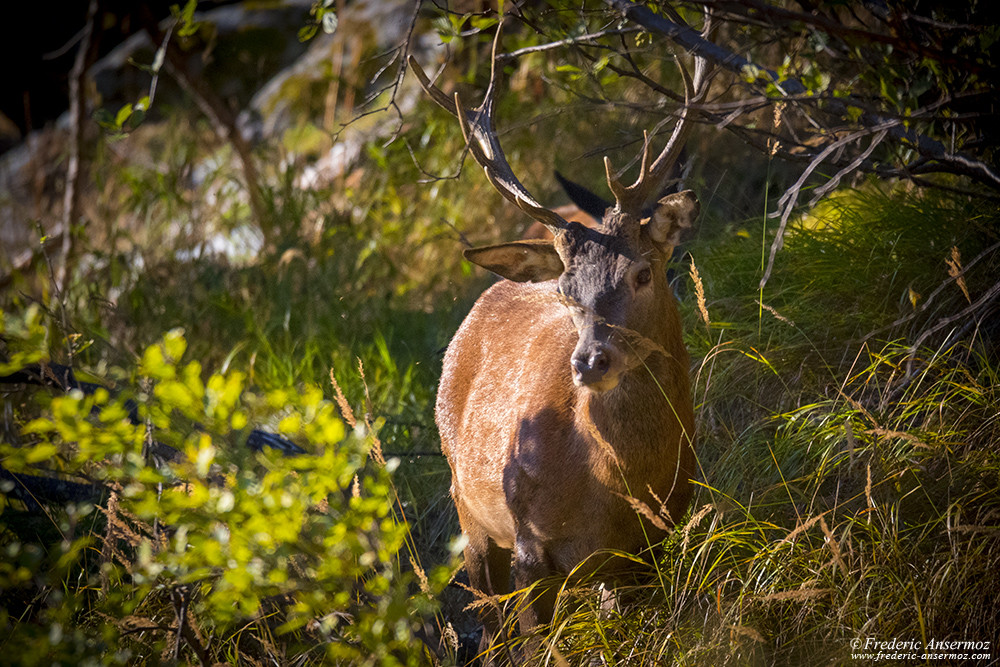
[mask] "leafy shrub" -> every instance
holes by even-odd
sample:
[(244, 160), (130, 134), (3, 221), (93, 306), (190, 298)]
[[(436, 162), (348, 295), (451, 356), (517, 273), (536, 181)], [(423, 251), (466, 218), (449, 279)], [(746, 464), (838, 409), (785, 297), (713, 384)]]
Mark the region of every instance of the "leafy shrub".
[[(187, 344), (181, 331), (172, 331), (144, 352), (137, 371), (141, 391), (113, 394), (102, 387), (88, 396), (77, 390), (42, 400), (39, 416), (24, 422), (19, 441), (0, 445), (3, 468), (11, 473), (0, 496), (0, 533), (5, 556), (0, 571), (4, 648), (28, 662), (97, 663), (113, 664), (181, 657), (203, 661), (234, 660), (242, 655), (346, 664), (417, 664), (427, 657), (418, 635), (435, 611), (432, 593), (448, 581), (448, 568), (439, 568), (430, 576), (399, 567), (408, 529), (394, 507), (391, 474), (398, 460), (376, 465), (368, 454), (379, 441), (362, 427), (349, 432), (318, 386), (251, 395), (241, 372), (205, 374), (197, 361), (182, 361)], [(11, 494), (20, 474), (37, 474), (40, 465), (66, 480), (94, 482), (101, 491), (91, 501), (48, 506), (43, 522)], [(279, 433), (301, 443), (309, 454), (289, 457), (273, 451), (252, 452), (244, 446), (250, 424), (274, 418)], [(35, 340), (40, 330), (36, 314), (4, 322), (11, 346)]]

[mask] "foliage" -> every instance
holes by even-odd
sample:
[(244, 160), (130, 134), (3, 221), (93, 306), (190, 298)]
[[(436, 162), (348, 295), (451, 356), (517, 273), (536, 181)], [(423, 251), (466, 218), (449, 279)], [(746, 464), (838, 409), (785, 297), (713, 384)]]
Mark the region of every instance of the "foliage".
[[(984, 321), (969, 334), (963, 320), (931, 339), (936, 347), (915, 347), (908, 343), (969, 299), (949, 275), (946, 250), (955, 243), (981, 262), (967, 271), (973, 300), (996, 282), (995, 245), (984, 249), (997, 222), (996, 209), (963, 197), (874, 186), (840, 193), (800, 222), (789, 237), (775, 278), (758, 301), (756, 277), (763, 266), (760, 250), (742, 228), (705, 248), (693, 243), (711, 327), (707, 329), (695, 303), (684, 304), (688, 342), (694, 356), (700, 487), (688, 516), (667, 542), (652, 546), (655, 564), (637, 560), (636, 582), (618, 587), (619, 604), (609, 618), (601, 619), (600, 600), (580, 582), (567, 582), (562, 607), (537, 657), (581, 664), (598, 656), (607, 664), (794, 664), (850, 662), (855, 638), (992, 641), (998, 631), (992, 612), (998, 596), (1000, 481), (998, 366), (993, 327)], [(935, 286), (949, 287), (929, 309), (920, 308)], [(987, 233), (970, 233), (969, 219)], [(910, 289), (922, 294), (911, 304)]]
[[(187, 341), (175, 330), (145, 351), (137, 370), (146, 391), (113, 395), (103, 388), (86, 397), (77, 391), (49, 399), (40, 416), (23, 425), (21, 442), (1, 446), (2, 466), (11, 473), (32, 473), (39, 461), (73, 479), (90, 479), (108, 490), (98, 503), (68, 504), (49, 515), (53, 525), (38, 535), (14, 502), (4, 502), (1, 528), (6, 556), (3, 571), (5, 647), (28, 661), (124, 663), (177, 655), (179, 626), (188, 650), (200, 661), (243, 653), (349, 664), (415, 664), (425, 660), (425, 650), (414, 634), (435, 611), (431, 591), (448, 581), (448, 568), (435, 570), (429, 582), (421, 571), (423, 594), (414, 573), (399, 566), (407, 529), (394, 509), (391, 476), (400, 461), (392, 459), (385, 466), (369, 463), (369, 450), (378, 440), (360, 430), (347, 434), (334, 406), (317, 387), (271, 391), (260, 397), (246, 392), (244, 372), (213, 373), (204, 382), (201, 363), (183, 360)], [(244, 446), (248, 424), (279, 414), (278, 431), (305, 444), (310, 455), (288, 457), (266, 452), (252, 454)], [(158, 465), (149, 465), (152, 449), (176, 448), (176, 455)], [(135, 405), (140, 419), (134, 423), (127, 417)]]
[[(66, 285), (52, 285), (48, 265), (24, 272), (4, 294), (2, 375), (36, 362), (66, 362), (116, 384), (89, 395), (4, 395), (3, 469), (99, 483), (106, 493), (92, 502), (28, 505), (2, 481), (0, 588), (5, 651), (22, 651), (26, 661), (126, 663), (180, 660), (373, 663), (429, 661), (423, 640), (446, 662), (472, 657), (455, 644), (475, 645), (471, 596), (446, 585), (457, 526), (432, 419), (440, 352), (486, 280), (461, 260), (461, 246), (514, 239), (527, 224), (463, 158), (464, 141), (454, 119), (424, 100), (408, 74), (394, 90), (375, 79), (400, 61), (326, 2), (316, 4), (310, 34), (337, 16), (340, 59), (357, 47), (357, 73), (330, 66), (284, 84), (269, 113), (289, 113), (288, 127), (254, 146), (264, 216), (254, 219), (234, 150), (198, 112), (167, 96), (111, 105), (92, 161), (82, 259)], [(703, 227), (686, 245), (700, 276), (704, 317), (683, 277), (677, 281), (694, 368), (701, 489), (685, 522), (626, 586), (609, 617), (590, 582), (568, 581), (556, 623), (546, 630), (539, 660), (585, 663), (599, 653), (607, 664), (794, 664), (847, 661), (854, 637), (996, 638), (998, 453), (996, 328), (987, 309), (965, 311), (997, 285), (996, 204), (968, 176), (927, 176), (938, 163), (906, 144), (880, 144), (860, 166), (877, 175), (834, 190), (871, 136), (860, 137), (814, 170), (801, 189), (828, 194), (808, 214), (789, 217), (787, 238), (766, 288), (758, 286), (776, 224), (760, 216), (829, 144), (862, 127), (865, 114), (885, 115), (991, 162), (994, 149), (980, 113), (995, 60), (995, 28), (949, 33), (949, 25), (977, 24), (973, 7), (933, 7), (922, 27), (912, 13), (895, 24), (839, 3), (819, 3), (809, 16), (789, 17), (787, 3), (767, 4), (782, 20), (769, 23), (738, 3), (708, 3), (721, 21), (711, 38), (767, 67), (715, 83), (693, 142), (687, 183), (703, 201)], [(504, 87), (498, 101), (498, 127), (515, 171), (541, 202), (559, 204), (552, 168), (603, 190), (602, 154), (629, 165), (647, 128), (668, 133), (680, 79), (666, 37), (609, 13), (604, 3), (526, 5), (504, 23)], [(440, 37), (448, 56), (438, 83), (475, 105), (487, 78), (495, 12), (442, 13), (425, 5), (409, 49)], [(251, 452), (243, 445), (254, 426), (286, 434), (310, 452), (298, 458)], [(254, 78), (243, 51), (224, 67), (203, 62), (209, 80)], [(306, 178), (334, 145), (352, 157), (328, 180)], [(658, 16), (700, 25), (702, 4), (654, 7)], [(331, 373), (343, 384), (342, 416), (357, 412), (356, 429), (334, 415)], [(223, 62), (231, 53), (203, 23), (204, 50)], [(890, 177), (931, 178), (926, 191)], [(778, 89), (796, 80), (806, 89), (790, 99)], [(713, 122), (764, 152), (755, 155)], [(378, 448), (390, 461), (382, 467), (368, 456)], [(362, 115), (380, 104), (401, 112)], [(365, 101), (348, 107), (345, 90)], [(955, 76), (968, 61), (974, 76)]]

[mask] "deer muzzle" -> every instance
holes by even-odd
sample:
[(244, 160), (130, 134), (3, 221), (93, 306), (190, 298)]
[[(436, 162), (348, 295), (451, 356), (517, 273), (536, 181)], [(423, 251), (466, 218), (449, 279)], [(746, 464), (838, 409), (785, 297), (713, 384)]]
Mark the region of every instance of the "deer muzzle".
[(593, 327), (581, 332), (580, 339), (571, 357), (571, 363), (574, 384), (598, 394), (609, 391), (617, 386), (624, 368), (623, 358), (620, 352), (607, 338), (608, 331), (597, 331), (597, 329), (608, 329), (608, 327)]

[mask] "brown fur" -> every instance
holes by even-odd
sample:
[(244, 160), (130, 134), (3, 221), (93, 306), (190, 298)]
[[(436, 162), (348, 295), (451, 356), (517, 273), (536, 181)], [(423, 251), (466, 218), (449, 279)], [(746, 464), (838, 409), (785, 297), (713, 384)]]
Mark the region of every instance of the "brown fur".
[[(569, 222), (578, 222), (583, 225), (590, 228), (595, 228), (600, 225), (600, 221), (581, 209), (576, 204), (568, 204), (551, 209)], [(538, 221), (534, 221), (524, 232), (521, 237), (523, 240), (539, 239), (544, 240), (549, 240), (553, 239), (553, 234), (545, 225)]]
[[(588, 570), (600, 561), (587, 558), (601, 549), (618, 549), (635, 553), (665, 537), (663, 531), (635, 511), (628, 496), (675, 522), (687, 508), (695, 469), (693, 409), (689, 390), (688, 361), (675, 302), (664, 271), (678, 229), (688, 225), (697, 213), (697, 200), (688, 192), (665, 198), (653, 219), (640, 221), (611, 210), (597, 231), (575, 225), (555, 239), (540, 267), (549, 266), (554, 248), (565, 268), (558, 280), (518, 283), (505, 280), (494, 285), (480, 297), (447, 348), (437, 400), (436, 417), (446, 455), (453, 471), (452, 493), (468, 543), (465, 556), (472, 586), (488, 594), (507, 593), (512, 554), (515, 585), (524, 588), (552, 574), (565, 575), (586, 560)], [(582, 384), (573, 364), (587, 345), (608, 347), (612, 359), (606, 380)], [(522, 632), (551, 619), (554, 591), (550, 588), (520, 614)], [(495, 610), (484, 614), (483, 650), (489, 647), (502, 622)], [(647, 284), (634, 277), (645, 267), (652, 276)], [(526, 254), (534, 253), (542, 242), (523, 245)]]

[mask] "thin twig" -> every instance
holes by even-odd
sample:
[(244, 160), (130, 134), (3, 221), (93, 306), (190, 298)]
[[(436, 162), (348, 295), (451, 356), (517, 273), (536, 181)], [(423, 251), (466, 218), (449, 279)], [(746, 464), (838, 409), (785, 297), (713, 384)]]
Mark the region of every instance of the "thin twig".
[(633, 28), (611, 29), (568, 38), (530, 47), (526, 47), (502, 54), (498, 54), (497, 61), (502, 62), (515, 59), (528, 54), (548, 51), (567, 46), (574, 46), (586, 42), (591, 42), (604, 37), (629, 34), (638, 32), (639, 28), (631, 27)]
[[(833, 142), (813, 158), (809, 165), (805, 168), (799, 178), (786, 192), (777, 203), (779, 207), (783, 206), (781, 213), (781, 220), (775, 238), (772, 243), (768, 263), (759, 285), (761, 289), (765, 286), (771, 274), (777, 253), (783, 244), (783, 240), (788, 221), (797, 203), (799, 194), (806, 181), (811, 175), (827, 157), (840, 148), (862, 137), (872, 134), (883, 134), (891, 128), (885, 126), (862, 130), (843, 137)], [(893, 119), (886, 124), (890, 126), (899, 123)], [(877, 144), (873, 143), (872, 148)]]
[(826, 183), (819, 187), (814, 191), (812, 199), (808, 202), (808, 207), (813, 207), (828, 193), (837, 187), (841, 181), (843, 177), (855, 171), (860, 165), (864, 163), (872, 152), (883, 140), (887, 134), (887, 130), (883, 130), (875, 134), (867, 149), (854, 159), (846, 166), (842, 168)]
[(170, 32), (164, 34), (148, 8), (139, 10), (145, 29), (157, 49), (157, 58), (165, 48), (165, 65), (169, 73), (190, 96), (212, 125), (217, 136), (231, 145), (242, 167), (251, 213), (258, 227), (266, 232), (266, 208), (262, 194), (260, 180), (250, 144), (243, 136), (239, 129), (236, 115), (226, 102), (217, 94), (205, 80), (187, 67), (185, 55), (170, 37)]
[[(742, 78), (745, 71), (754, 71), (776, 87), (783, 97), (808, 93), (808, 87), (796, 77), (781, 78), (776, 71), (758, 65), (747, 59), (708, 40), (697, 31), (658, 15), (644, 5), (627, 0), (604, 0), (614, 9), (630, 20), (649, 30), (663, 35), (697, 55), (704, 57), (731, 71)], [(994, 189), (1000, 189), (1000, 174), (984, 162), (964, 155), (951, 153), (944, 144), (918, 132), (909, 125), (899, 122), (889, 123), (881, 113), (863, 112), (859, 121), (862, 126), (878, 129), (887, 128), (893, 138), (914, 148), (923, 155), (949, 167), (956, 173), (962, 174)], [(834, 99), (829, 101), (824, 109), (830, 116), (842, 117), (849, 114), (848, 104), (842, 100)]]
[[(387, 146), (396, 140), (403, 127), (403, 115), (396, 101), (405, 76), (413, 35), (423, 0), (414, 0), (414, 6), (403, 42), (393, 50), (395, 54), (379, 72), (385, 71), (392, 63), (398, 59), (399, 64), (392, 84), (384, 88), (379, 94), (387, 90), (392, 89), (390, 100), (384, 105), (376, 109), (370, 109), (354, 116), (343, 124), (333, 136), (333, 140), (337, 141), (341, 133), (354, 123), (367, 116), (392, 109), (398, 117), (398, 122), (397, 126), (383, 146)], [(370, 98), (365, 104), (372, 102), (376, 98)]]
[[(66, 336), (68, 365), (73, 366), (73, 344), (70, 340), (70, 335), (65, 297), (72, 275), (72, 267), (75, 253), (73, 229), (78, 220), (80, 208), (80, 194), (83, 183), (84, 124), (87, 116), (85, 79), (88, 71), (97, 56), (97, 40), (95, 36), (95, 28), (98, 11), (98, 0), (89, 0), (85, 24), (80, 36), (78, 50), (69, 76), (70, 126), (69, 149), (64, 197), (61, 243), (61, 262), (52, 277), (54, 291), (60, 307), (64, 336)], [(47, 252), (46, 261), (51, 262)]]
[(937, 324), (922, 333), (911, 347), (907, 365), (907, 376), (911, 375), (914, 361), (920, 346), (927, 338), (944, 328), (966, 317), (987, 306), (1000, 295), (1000, 282), (997, 282), (975, 302), (971, 304), (955, 315), (941, 319)]

